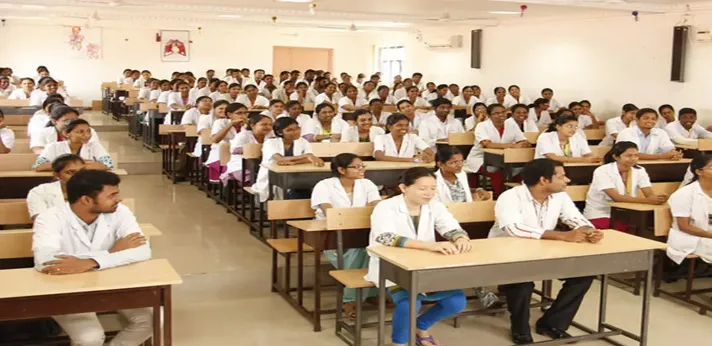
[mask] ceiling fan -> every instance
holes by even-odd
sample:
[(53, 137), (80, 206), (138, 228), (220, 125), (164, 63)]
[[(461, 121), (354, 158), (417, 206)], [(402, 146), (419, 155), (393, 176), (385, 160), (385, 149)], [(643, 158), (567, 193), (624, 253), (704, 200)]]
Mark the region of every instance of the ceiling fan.
[(368, 31), (369, 30), (359, 29), (353, 22), (351, 25), (347, 27), (333, 26), (318, 26), (318, 28), (324, 29), (337, 30), (341, 31), (358, 32)]

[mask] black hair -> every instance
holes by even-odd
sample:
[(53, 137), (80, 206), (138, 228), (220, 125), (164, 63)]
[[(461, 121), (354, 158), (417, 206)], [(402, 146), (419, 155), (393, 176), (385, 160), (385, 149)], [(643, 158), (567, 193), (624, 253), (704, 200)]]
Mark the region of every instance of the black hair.
[(359, 116), (366, 114), (373, 116), (369, 110), (365, 109), (357, 109), (357, 110), (353, 112), (352, 118), (355, 120), (357, 120)]
[(712, 159), (712, 155), (700, 154), (695, 157), (692, 160), (689, 167), (690, 172), (693, 174), (693, 179), (689, 182), (692, 183), (698, 181), (699, 177), (696, 171), (704, 168)]
[(253, 84), (248, 84), (244, 87), (244, 91), (246, 92), (249, 90), (247, 89), (253, 88), (257, 90), (258, 90), (257, 86), (256, 86)]
[(297, 69), (293, 70), (289, 73), (292, 74), (296, 74), (294, 73), (299, 74), (302, 72), (299, 70), (295, 70)]
[(73, 131), (73, 129), (80, 125), (86, 125), (90, 127), (91, 128), (90, 124), (85, 120), (83, 119), (74, 119), (67, 124), (64, 129), (64, 132), (69, 133)]
[(231, 83), (230, 85), (229, 83), (228, 89), (232, 89), (234, 87), (238, 87), (242, 86), (238, 83)]
[(283, 136), (283, 130), (289, 126), (293, 124), (298, 126), (298, 122), (294, 119), (290, 117), (282, 117), (276, 119), (273, 124), (273, 129), (274, 133), (277, 137), (282, 138)]
[(46, 109), (50, 104), (55, 103), (62, 103), (64, 102), (64, 98), (62, 95), (58, 94), (50, 94), (52, 95), (48, 95), (42, 105), (42, 109)]
[(345, 90), (347, 92), (351, 89), (353, 89), (357, 91), (359, 90), (354, 86), (352, 85), (348, 85)]
[(374, 98), (370, 100), (369, 103), (370, 106), (376, 103), (380, 103), (383, 104), (383, 101), (379, 98)]
[(400, 121), (404, 120), (410, 123), (410, 120), (405, 114), (401, 113), (394, 113), (390, 115), (389, 115), (387, 119), (386, 120), (386, 133), (390, 133), (389, 127), (394, 125)]
[(449, 159), (458, 154), (462, 155), (462, 152), (455, 146), (447, 145), (439, 146), (435, 157), (435, 161), (439, 163), (446, 163)]
[(406, 92), (409, 92), (414, 89), (417, 90), (419, 90), (417, 86), (411, 86), (407, 88), (406, 87)]
[(141, 73), (152, 73), (148, 70), (142, 70)]
[(301, 81), (297, 83), (296, 86), (298, 87), (302, 85), (306, 86), (307, 88), (308, 86), (309, 85), (305, 82)]
[(553, 90), (550, 88), (545, 88), (541, 90), (541, 94), (545, 93), (546, 92), (552, 92), (553, 94)]
[(264, 115), (260, 113), (254, 113), (254, 112), (248, 115), (248, 122), (246, 128), (247, 130), (252, 131), (252, 126), (255, 125), (263, 119), (263, 118), (272, 119), (272, 118), (266, 115)]
[(495, 110), (493, 109), (500, 107), (505, 109), (506, 111), (506, 107), (498, 103), (494, 103), (487, 106), (487, 114), (493, 114), (491, 113)]
[(525, 104), (518, 103), (520, 104), (517, 104), (513, 105), (510, 109), (512, 113), (512, 114), (519, 108), (523, 108), (528, 111), (529, 110), (529, 106), (528, 108)]
[(272, 99), (274, 100), (270, 100), (269, 105), (269, 107), (271, 107), (276, 104), (280, 103), (284, 104), (284, 102), (282, 100), (278, 99)]
[(50, 119), (52, 119), (47, 123), (46, 127), (54, 126), (54, 125), (51, 120), (58, 121), (61, 118), (67, 114), (74, 113), (78, 115), (80, 115), (78, 111), (71, 107), (66, 105), (61, 105), (63, 106), (58, 106), (53, 108), (50, 114)]
[(93, 199), (104, 189), (104, 186), (118, 186), (120, 182), (119, 176), (114, 173), (108, 171), (94, 170), (81, 170), (72, 176), (68, 181), (66, 187), (67, 199), (70, 204), (75, 204), (82, 196), (88, 196)]
[(334, 106), (328, 103), (321, 103), (315, 107), (315, 115), (317, 115), (325, 108), (331, 108), (332, 111), (336, 111), (335, 110)]
[(141, 72), (138, 70), (132, 70), (132, 73), (136, 73), (140, 74)]
[(551, 123), (550, 123), (546, 131), (547, 132), (552, 132), (557, 131), (556, 127), (562, 125), (563, 125), (569, 122), (576, 122), (579, 120), (573, 115), (565, 115), (563, 116), (558, 117)]
[(227, 85), (229, 84), (225, 81), (219, 81), (218, 83), (218, 87), (223, 84)]
[(588, 104), (590, 108), (591, 104), (592, 105), (590, 101), (588, 100), (582, 100), (578, 102), (580, 103), (579, 104), (583, 107), (584, 104)]
[(582, 107), (580, 103), (576, 101), (572, 101), (574, 102), (570, 102), (568, 106), (569, 109), (573, 109), (575, 106), (579, 106)]
[(410, 186), (414, 184), (418, 179), (424, 177), (428, 177), (435, 178), (434, 173), (430, 169), (423, 167), (414, 167), (406, 170), (401, 176), (399, 180), (399, 184), (402, 184), (406, 186)]
[(229, 101), (225, 100), (218, 100), (213, 103), (213, 107), (214, 109), (219, 107), (223, 105), (229, 105), (230, 103)]
[(499, 89), (500, 91), (500, 89), (504, 91), (505, 91), (507, 90), (503, 88), (505, 87), (498, 86), (500, 87), (495, 87), (494, 90), (495, 95)]
[(213, 100), (208, 96), (201, 96), (196, 99), (196, 105), (202, 101), (202, 100), (206, 99), (210, 99)]
[(80, 162), (83, 164), (86, 162), (78, 155), (72, 154), (64, 154), (59, 156), (52, 162), (51, 166), (54, 173), (60, 173), (69, 163)]
[(629, 103), (627, 104), (625, 104), (622, 108), (623, 113), (627, 113), (633, 111), (638, 111), (638, 107), (633, 104)]
[[(605, 154), (603, 159), (605, 164), (615, 162), (614, 156), (620, 157), (626, 150), (631, 149), (638, 149), (638, 146), (634, 142), (626, 141), (621, 141), (615, 143), (611, 149)], [(638, 168), (641, 166), (635, 165), (634, 168)]]
[(230, 103), (226, 108), (225, 113), (228, 114), (233, 113), (242, 108), (248, 109), (247, 108), (247, 106), (241, 103), (236, 102), (234, 103)]
[(511, 91), (511, 89), (516, 87), (516, 88), (521, 90), (521, 88), (517, 85), (510, 85), (507, 90), (510, 91)]
[(678, 117), (683, 116), (681, 115), (691, 114), (697, 116), (697, 113), (695, 109), (686, 107), (679, 110)]
[(639, 110), (638, 111), (636, 114), (636, 118), (639, 119), (645, 114), (650, 113), (656, 114), (654, 115), (658, 118), (658, 114), (654, 109), (650, 108), (643, 108)]
[(430, 102), (434, 109), (442, 105), (448, 105), (452, 106), (452, 102), (451, 101), (447, 99), (442, 97), (438, 97)]
[(673, 111), (674, 113), (674, 107), (669, 104), (664, 104), (658, 107), (658, 112), (662, 114), (663, 110), (665, 109), (669, 109)]
[(296, 105), (302, 106), (301, 103), (295, 100), (290, 100), (292, 101), (289, 101), (285, 104), (284, 109), (288, 111), (290, 109)]
[(2, 110), (0, 108), (0, 118), (3, 118), (4, 120), (4, 116), (5, 116)]
[(359, 156), (352, 153), (340, 153), (333, 158), (330, 165), (331, 169), (331, 173), (333, 177), (340, 177), (341, 175), (337, 169), (340, 168), (347, 169), (348, 167), (354, 160), (359, 158)]
[(563, 163), (546, 158), (539, 158), (531, 161), (525, 165), (520, 175), (524, 184), (529, 187), (537, 185), (541, 178), (551, 181), (555, 173), (555, 167), (564, 167)]
[(417, 72), (415, 74), (414, 72), (412, 76), (414, 79), (417, 75), (417, 77), (421, 77), (422, 79), (423, 75), (424, 74)]
[(465, 86), (462, 88), (463, 94), (465, 90), (469, 89), (473, 91), (474, 91), (472, 86)]
[(533, 103), (531, 106), (532, 107), (538, 107), (544, 104), (548, 104), (550, 101), (544, 98), (537, 98)]
[(474, 104), (472, 108), (473, 112), (474, 115), (474, 110), (479, 106), (485, 106), (483, 107), (487, 108), (487, 105), (485, 103), (481, 102), (478, 102)]
[(401, 104), (407, 103), (411, 105), (413, 105), (411, 101), (407, 99), (403, 99), (399, 101), (398, 101), (396, 105), (396, 107), (399, 111), (400, 109)]
[(449, 88), (447, 84), (439, 84), (441, 85), (437, 85), (436, 89), (439, 90), (443, 89), (447, 89)]

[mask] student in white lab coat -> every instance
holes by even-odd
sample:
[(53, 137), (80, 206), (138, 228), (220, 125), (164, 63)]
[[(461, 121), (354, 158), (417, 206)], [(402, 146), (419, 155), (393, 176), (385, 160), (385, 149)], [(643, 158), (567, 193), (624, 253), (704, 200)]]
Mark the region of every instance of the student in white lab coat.
[(698, 144), (698, 139), (708, 139), (712, 138), (712, 133), (698, 124), (697, 121), (697, 111), (691, 108), (682, 108), (679, 112), (678, 120), (672, 122), (668, 124), (664, 128), (672, 141), (677, 144), (694, 145)]
[(190, 100), (192, 104), (196, 104), (196, 101), (198, 97), (202, 96), (206, 96), (210, 95), (203, 95), (203, 90), (207, 90), (207, 79), (204, 77), (200, 77), (197, 81), (197, 85), (193, 88), (191, 88), (190, 93)]
[[(386, 127), (389, 132), (385, 135), (376, 137), (374, 144), (374, 158), (379, 161), (406, 162), (423, 162), (428, 163), (434, 161), (434, 153), (427, 143), (415, 134), (409, 132), (410, 119), (401, 113), (393, 113), (388, 119)], [(416, 151), (421, 151), (421, 155), (416, 155)]]
[[(611, 209), (609, 203), (618, 202), (660, 205), (666, 202), (667, 196), (654, 194), (651, 185), (650, 180), (645, 168), (637, 165), (639, 155), (637, 147), (633, 142), (622, 141), (616, 143), (604, 157), (604, 164), (594, 171), (590, 187), (587, 193), (584, 215), (597, 229), (609, 229)], [(612, 228), (624, 232), (629, 232), (631, 226), (617, 220)], [(642, 190), (642, 196), (637, 193)]]
[[(273, 138), (272, 129), (273, 122), (272, 118), (266, 115), (253, 113), (249, 115), (246, 128), (239, 132), (234, 138), (230, 140), (230, 148), (231, 158), (227, 165), (226, 171), (219, 177), (225, 187), (230, 179), (242, 182), (242, 161), (243, 147), (248, 144), (263, 144), (268, 138)], [(245, 171), (245, 177), (247, 181), (252, 181), (251, 171)]]
[(278, 86), (274, 84), (274, 76), (270, 74), (268, 74), (264, 76), (262, 84), (263, 84), (261, 88), (260, 89), (261, 94), (268, 99), (274, 99), (275, 94), (276, 90), (277, 92)]
[(34, 90), (31, 94), (29, 100), (29, 106), (41, 106), (44, 101), (48, 95), (52, 94), (56, 94), (58, 90), (58, 84), (55, 80), (50, 77), (45, 77), (40, 80), (38, 89)]
[(303, 106), (297, 101), (290, 101), (285, 104), (284, 108), (286, 112), (279, 115), (275, 118), (290, 117), (296, 120), (300, 128), (304, 128), (307, 122), (313, 118), (310, 115), (303, 113)]
[(480, 100), (473, 96), (474, 92), (471, 86), (465, 86), (462, 90), (462, 94), (453, 98), (452, 102), (454, 106), (466, 106), (470, 108), (474, 107), (474, 105)]
[(433, 101), (432, 104), (434, 108), (435, 116), (431, 116), (420, 122), (418, 129), (418, 134), (430, 147), (434, 149), (438, 140), (442, 140), (447, 141), (450, 133), (465, 133), (461, 120), (449, 117), (452, 110), (452, 102), (445, 98), (438, 98)]
[(280, 88), (275, 90), (272, 94), (272, 99), (279, 99), (286, 103), (290, 101), (290, 95), (292, 95), (296, 89), (295, 84), (293, 81), (289, 80), (284, 83), (284, 85)]
[[(290, 117), (281, 117), (274, 121), (273, 128), (273, 132), (276, 138), (266, 140), (262, 148), (262, 163), (263, 167), (259, 168), (257, 179), (252, 188), (258, 193), (261, 202), (266, 202), (270, 195), (269, 186), (268, 170), (264, 165), (268, 166), (274, 164), (283, 165), (312, 164), (321, 168), (324, 164), (324, 161), (312, 154), (311, 146), (309, 142), (301, 136), (301, 131), (296, 121)], [(294, 197), (298, 198), (304, 195), (300, 192), (286, 191), (286, 198)]]
[(85, 161), (88, 169), (109, 170), (114, 169), (114, 164), (112, 159), (100, 142), (96, 141), (90, 141), (92, 134), (90, 125), (86, 120), (80, 119), (75, 119), (68, 123), (63, 130), (63, 134), (67, 139), (64, 141), (51, 143), (46, 146), (39, 155), (31, 168), (37, 172), (46, 171), (51, 171), (52, 167), (52, 163), (57, 157), (67, 154), (73, 154), (82, 157)]
[[(427, 167), (410, 168), (404, 172), (398, 187), (402, 194), (382, 201), (375, 207), (371, 217), (371, 227), (369, 247), (390, 246), (436, 252), (445, 255), (452, 255), (471, 251), (471, 244), (467, 234), (443, 204), (435, 199), (437, 183), (434, 175)], [(440, 345), (428, 331), (433, 325), (460, 312), (466, 305), (466, 299), (462, 290), (455, 290), (418, 294), (417, 298), (419, 310), (421, 301), (437, 301), (435, 305), (417, 317), (417, 330), (409, 332), (409, 293), (405, 288), (396, 286), (393, 282), (379, 278), (379, 258), (371, 254), (366, 280), (373, 282), (376, 286), (383, 285), (387, 286), (386, 292), (395, 305), (392, 320), (392, 341), (394, 346), (405, 346), (411, 337), (416, 337), (416, 345)], [(435, 242), (435, 231), (448, 241), (442, 242)]]
[(0, 97), (8, 97), (11, 95), (15, 88), (10, 82), (10, 78), (6, 76), (0, 76)]
[(302, 132), (303, 138), (310, 142), (336, 142), (340, 141), (342, 131), (349, 126), (347, 122), (337, 117), (333, 105), (329, 103), (321, 103), (316, 106), (313, 117), (307, 121)]
[(605, 127), (605, 122), (600, 120), (591, 112), (591, 108), (592, 106), (590, 101), (588, 100), (580, 100), (579, 103), (583, 109), (581, 114), (587, 116), (591, 118), (594, 125), (598, 127), (595, 128)]
[(468, 202), (486, 200), (490, 198), (489, 194), (484, 189), (478, 188), (473, 192), (470, 188), (467, 175), (463, 170), (464, 164), (464, 155), (454, 146), (444, 145), (438, 149), (435, 160), (437, 168), (435, 174), (437, 182), (437, 192), (436, 199), (443, 203), (451, 203)]
[(371, 98), (371, 100), (375, 99), (379, 99), (383, 105), (395, 105), (396, 103), (396, 98), (392, 95), (389, 87), (385, 85), (382, 85), (377, 88), (377, 95)]
[(380, 98), (375, 98), (369, 101), (369, 110), (373, 117), (373, 122), (374, 126), (379, 126), (377, 127), (385, 128), (388, 116), (389, 116), (393, 113), (383, 111), (384, 105)]
[(503, 87), (497, 87), (495, 88), (494, 89), (494, 94), (495, 96), (486, 100), (486, 105), (489, 106), (493, 104), (497, 104), (504, 105), (506, 95), (506, 89)]
[(226, 100), (221, 100), (213, 102), (213, 110), (208, 114), (202, 114), (199, 116), (197, 126), (196, 125), (197, 139), (196, 144), (194, 148), (193, 155), (197, 157), (202, 157), (202, 142), (201, 137), (204, 132), (210, 132), (212, 129), (212, 125), (215, 119), (221, 118), (225, 118), (225, 110), (229, 104)]
[(66, 200), (66, 183), (71, 177), (85, 167), (85, 162), (80, 156), (72, 154), (66, 154), (58, 157), (52, 162), (52, 169), (54, 181), (36, 186), (30, 190), (26, 198), (29, 215), (33, 221), (42, 212), (53, 207), (64, 204)]
[[(467, 171), (486, 174), (492, 181), (493, 190), (495, 196), (501, 195), (504, 176), (503, 172), (497, 168), (493, 167), (484, 168), (484, 154), (483, 149), (529, 148), (531, 145), (521, 131), (515, 122), (506, 120), (506, 110), (503, 105), (496, 104), (488, 106), (488, 111), (490, 115), (488, 119), (478, 124), (475, 129), (475, 142), (473, 147), (467, 157)], [(519, 174), (516, 171), (514, 175)]]
[(375, 142), (376, 137), (384, 135), (385, 131), (381, 128), (376, 126), (373, 121), (374, 117), (370, 111), (363, 109), (359, 109), (354, 112), (354, 116), (356, 124), (355, 126), (345, 126), (342, 131), (340, 141), (342, 143)]
[(362, 98), (368, 101), (376, 97), (378, 97), (378, 93), (376, 90), (376, 85), (373, 81), (368, 81), (364, 83), (363, 88), (359, 90), (358, 97)]
[[(159, 81), (158, 82), (158, 88), (154, 89), (152, 84), (152, 89), (149, 95), (149, 101), (152, 103), (158, 103), (158, 101), (164, 91), (170, 91), (170, 81), (166, 80), (161, 80)], [(165, 99), (162, 103), (167, 103), (167, 95)]]
[(10, 153), (14, 145), (15, 141), (15, 136), (14, 131), (8, 128), (4, 121), (4, 113), (0, 109), (0, 154), (6, 154)]
[[(76, 110), (66, 105), (56, 105), (51, 107), (50, 120), (46, 125), (46, 127), (33, 133), (30, 139), (30, 147), (34, 153), (39, 155), (47, 145), (57, 142), (65, 141), (66, 139), (64, 131), (67, 124), (76, 119), (78, 119), (79, 116)], [(98, 141), (98, 134), (91, 128), (91, 137), (90, 142), (94, 142)]]
[(526, 96), (521, 94), (520, 88), (516, 85), (511, 85), (508, 89), (509, 93), (505, 96), (503, 105), (508, 108), (516, 104), (524, 104), (528, 105), (532, 103), (530, 99)]
[[(553, 121), (549, 112), (549, 101), (543, 98), (538, 98), (540, 99), (535, 100), (532, 106), (529, 110), (528, 115), (528, 122), (537, 127), (537, 132), (539, 128), (548, 126)], [(515, 106), (507, 107), (508, 108), (513, 109)], [(528, 132), (535, 132), (533, 131), (525, 131)]]
[(337, 88), (338, 86), (334, 83), (329, 83), (325, 88), (323, 93), (321, 93), (314, 99), (314, 104), (317, 105), (324, 103), (328, 103), (334, 105), (336, 105), (339, 101), (335, 99), (336, 95)]
[(678, 160), (682, 158), (682, 152), (676, 150), (674, 145), (667, 133), (661, 129), (655, 128), (658, 116), (657, 112), (653, 109), (649, 108), (642, 108), (636, 114), (636, 120), (637, 126), (624, 129), (620, 131), (615, 142), (624, 141), (629, 141), (635, 143), (639, 148), (641, 160)]
[(207, 96), (199, 96), (195, 101), (196, 106), (186, 111), (181, 119), (181, 125), (197, 125), (201, 115), (209, 115), (213, 108), (213, 102), (211, 98)]
[[(516, 104), (510, 110), (512, 115), (505, 121), (517, 126), (522, 132), (540, 132), (540, 129), (530, 114), (530, 108), (523, 104)], [(490, 105), (491, 107), (495, 105)], [(505, 107), (500, 105), (498, 106)]]
[(555, 113), (562, 107), (561, 103), (554, 98), (554, 91), (550, 88), (544, 88), (541, 92), (541, 97), (547, 100), (549, 104), (549, 111), (553, 113)]
[(365, 99), (358, 96), (358, 89), (354, 86), (346, 86), (346, 95), (338, 101), (338, 117), (342, 119), (342, 114), (345, 112), (353, 112), (359, 109), (368, 109), (368, 101)]
[(635, 120), (638, 109), (639, 108), (632, 104), (626, 104), (622, 107), (622, 111), (621, 115), (607, 120), (605, 127), (605, 135), (606, 135), (599, 145), (603, 146), (612, 146), (615, 142), (619, 132), (629, 127), (631, 123)]
[(21, 100), (25, 100), (30, 98), (31, 94), (34, 90), (35, 83), (32, 78), (22, 78), (20, 83), (20, 87), (14, 90), (8, 97), (9, 100), (14, 100), (16, 99)]
[(583, 134), (583, 129), (594, 129), (598, 128), (598, 122), (588, 115), (583, 114), (584, 107), (578, 102), (574, 101), (569, 103), (568, 108), (578, 120), (578, 127), (579, 133)]
[(466, 131), (470, 132), (474, 132), (475, 128), (477, 124), (484, 121), (488, 119), (487, 106), (482, 102), (476, 102), (472, 107), (472, 115), (466, 118), (464, 122), (464, 127)]
[[(374, 206), (381, 201), (378, 188), (375, 184), (365, 177), (366, 165), (357, 155), (350, 153), (341, 153), (334, 157), (331, 163), (332, 177), (322, 180), (315, 185), (311, 196), (311, 206), (315, 212), (315, 219), (320, 220), (326, 220), (326, 210), (333, 208), (350, 208)], [(337, 254), (335, 250), (324, 251), (324, 254), (334, 267), (340, 269), (357, 269), (368, 268), (369, 256), (364, 248), (351, 248), (343, 252), (343, 267), (339, 268)], [(345, 288), (343, 298), (343, 312), (350, 317), (355, 317), (356, 290)], [(363, 299), (377, 296), (377, 292), (374, 288), (364, 291)]]
[(194, 107), (194, 104), (190, 104), (190, 87), (187, 83), (183, 82), (179, 82), (176, 86), (178, 92), (176, 92), (169, 94), (168, 102), (167, 103), (169, 112), (164, 119), (164, 124), (168, 125), (172, 124), (172, 112), (184, 112)]
[(422, 79), (423, 75), (420, 73), (417, 72), (412, 75), (412, 85), (418, 87), (420, 91), (426, 90), (425, 89), (426, 84)]
[(417, 112), (413, 104), (408, 99), (404, 99), (397, 102), (396, 110), (403, 114), (408, 118), (409, 122), (409, 127), (410, 133), (418, 134), (418, 130), (420, 123), (424, 120), (427, 115), (425, 113)]
[(240, 84), (236, 83), (233, 83), (228, 86), (227, 93), (223, 93), (219, 94), (216, 98), (218, 100), (225, 100), (229, 102), (230, 103), (236, 103), (241, 94), (242, 88)]
[(450, 100), (452, 99), (452, 97), (449, 93), (449, 89), (447, 85), (446, 84), (442, 84), (437, 86), (436, 90), (433, 92), (428, 94), (427, 97), (424, 97), (426, 101), (430, 102), (431, 103), (435, 100), (439, 98), (444, 98)]
[[(505, 191), (498, 199), (495, 206), (495, 223), (490, 231), (489, 238), (509, 236), (538, 240), (542, 239), (581, 243), (598, 243), (604, 236), (603, 232), (595, 229), (591, 223), (583, 217), (565, 190), (568, 181), (562, 163), (548, 159), (535, 159), (525, 165), (521, 175), (524, 184)], [(553, 304), (536, 323), (536, 332), (556, 340), (571, 337), (566, 331), (571, 324), (586, 293), (590, 287), (594, 277), (564, 278), (564, 284)], [(507, 299), (507, 305), (510, 315), (512, 339), (515, 344), (528, 344), (533, 342), (529, 325), (531, 295), (534, 287), (533, 282), (500, 285), (500, 292), (505, 292)], [(571, 231), (555, 231), (559, 222), (569, 227)]]
[(133, 70), (131, 69), (125, 69), (120, 77), (116, 79), (117, 84), (121, 85), (124, 84), (133, 84), (133, 80), (132, 75)]
[(593, 155), (585, 138), (577, 133), (578, 126), (577, 119), (573, 116), (563, 116), (558, 118), (551, 124), (546, 132), (541, 134), (538, 138), (535, 153), (535, 158), (547, 158), (564, 163), (585, 162), (593, 163), (602, 161), (601, 157)]
[(709, 223), (709, 219), (712, 209), (712, 156), (706, 155), (699, 155), (692, 160), (690, 167), (693, 174), (693, 179), (691, 183), (681, 188), (671, 195), (669, 203), (674, 222), (669, 232), (667, 254), (670, 259), (679, 264), (690, 254), (698, 255), (705, 262), (712, 263), (712, 228)]
[(229, 145), (230, 141), (235, 138), (240, 130), (247, 122), (247, 107), (240, 103), (231, 103), (225, 109), (225, 113), (216, 113), (216, 117), (212, 125), (210, 138), (212, 143), (208, 157), (205, 163), (209, 171), (209, 180), (212, 182), (217, 182), (222, 174), (226, 171), (227, 167), (221, 165), (220, 158), (220, 145)]
[(42, 105), (42, 109), (36, 111), (30, 119), (27, 126), (27, 136), (31, 139), (32, 134), (45, 128), (50, 119), (51, 108), (58, 104), (64, 104), (64, 99), (61, 95), (57, 94), (53, 94), (48, 96), (45, 100)]
[(259, 113), (262, 115), (268, 116), (274, 120), (278, 117), (286, 113), (284, 109), (285, 103), (280, 100), (270, 100), (269, 103), (269, 109), (261, 112)]
[(402, 99), (398, 100), (399, 105), (401, 101), (405, 100), (409, 101), (416, 111), (421, 111), (425, 112), (432, 109), (432, 105), (427, 101), (423, 98), (419, 96), (419, 92), (417, 87), (411, 87), (407, 89), (407, 97)]
[[(133, 214), (121, 201), (119, 190), (120, 179), (115, 173), (93, 170), (83, 170), (75, 174), (67, 183), (67, 194), (68, 204), (61, 204), (42, 213), (34, 221), (32, 249), (34, 254), (35, 269), (45, 274), (54, 275), (70, 275), (99, 270), (105, 270), (151, 259), (151, 250)], [(53, 316), (53, 318), (68, 335), (73, 345), (104, 345), (105, 333), (95, 312)], [(118, 311), (128, 323), (106, 346), (139, 345), (146, 341), (153, 333), (153, 319), (152, 308), (139, 308)]]
[(407, 97), (407, 89), (412, 86), (413, 86), (413, 82), (411, 78), (406, 78), (401, 84), (397, 83), (395, 83), (392, 91), (392, 95), (396, 101), (397, 101), (406, 97)]
[(209, 95), (214, 102), (219, 101), (217, 100), (227, 99), (222, 95), (230, 93), (229, 92), (229, 85), (231, 85), (224, 81), (220, 81), (217, 85), (217, 90), (213, 92)]
[(658, 109), (660, 115), (657, 122), (656, 127), (664, 130), (667, 125), (675, 121), (675, 110), (671, 105), (667, 104), (662, 104)]
[(292, 93), (288, 98), (293, 101), (297, 101), (303, 104), (306, 103), (314, 103), (313, 93), (308, 92), (309, 88), (306, 82), (299, 82), (296, 87), (296, 91)]

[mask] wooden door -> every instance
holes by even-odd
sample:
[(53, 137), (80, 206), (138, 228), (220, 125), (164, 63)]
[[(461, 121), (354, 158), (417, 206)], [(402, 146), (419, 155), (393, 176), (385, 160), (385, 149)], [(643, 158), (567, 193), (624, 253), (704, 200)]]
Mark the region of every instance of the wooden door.
[(273, 46), (273, 74), (277, 75), (282, 71), (299, 70), (303, 72), (308, 69), (329, 71), (333, 72), (333, 49), (325, 48), (286, 47), (284, 46)]

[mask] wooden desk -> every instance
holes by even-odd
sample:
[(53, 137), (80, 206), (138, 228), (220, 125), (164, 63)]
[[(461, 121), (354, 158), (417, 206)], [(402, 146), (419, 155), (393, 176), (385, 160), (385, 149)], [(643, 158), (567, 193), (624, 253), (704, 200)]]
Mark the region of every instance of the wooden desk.
[[(26, 198), (29, 191), (36, 186), (53, 180), (53, 176), (52, 172), (37, 172), (27, 170), (29, 171), (0, 171), (0, 199), (22, 198)], [(122, 169), (116, 169), (111, 171), (121, 176), (127, 175), (126, 171)]]
[(466, 132), (464, 133), (453, 133), (448, 135), (448, 141), (437, 141), (436, 145), (438, 149), (442, 146), (456, 146), (466, 159), (474, 144), (475, 140), (474, 132)]
[[(481, 287), (558, 278), (602, 275), (598, 326), (592, 329), (574, 322), (574, 326), (591, 334), (562, 340), (561, 344), (585, 340), (599, 339), (623, 334), (622, 330), (606, 322), (606, 311), (608, 280), (607, 274), (641, 271), (648, 273), (645, 280), (640, 333), (640, 345), (647, 345), (650, 297), (651, 299), (653, 254), (655, 250), (664, 249), (667, 245), (608, 229), (604, 238), (599, 244), (577, 243), (504, 237), (471, 241), (473, 247), (470, 253), (449, 256), (418, 250), (381, 246), (369, 247), (370, 255), (380, 257), (379, 276), (379, 330), (378, 345), (382, 346), (385, 332), (385, 315), (386, 279), (391, 281), (410, 292), (410, 328), (415, 329), (416, 313), (415, 308), (417, 293), (429, 292), (476, 287)], [(409, 345), (414, 346), (416, 342), (411, 335)]]
[[(269, 200), (273, 199), (273, 187), (277, 186), (281, 188), (285, 191), (289, 189), (312, 189), (316, 183), (331, 176), (331, 171), (328, 163), (322, 167), (317, 167), (311, 164), (304, 164), (289, 166), (280, 166), (276, 164), (266, 165), (262, 164), (261, 169), (269, 169)], [(363, 162), (366, 167), (366, 177), (378, 185), (392, 186), (398, 182), (403, 172), (409, 168), (418, 167), (434, 168), (434, 163), (411, 163), (376, 161)]]
[[(40, 273), (33, 268), (4, 270), (0, 271), (0, 282), (11, 282), (16, 284), (0, 287), (0, 321), (45, 318), (58, 315), (109, 311), (153, 307), (153, 345), (172, 345), (172, 308), (171, 285), (182, 284), (182, 280), (166, 259), (156, 259), (120, 267), (72, 275), (53, 276)], [(161, 307), (163, 307), (163, 325), (161, 325)]]
[[(650, 182), (678, 182), (682, 181), (692, 159), (682, 159), (677, 161), (659, 160), (642, 160), (637, 163), (645, 168), (650, 178)], [(600, 163), (565, 163), (564, 166), (567, 176), (571, 181), (571, 185), (582, 185), (591, 183), (593, 175), (593, 171), (601, 165)]]
[[(661, 237), (667, 236), (672, 225), (672, 215), (668, 204), (660, 205), (655, 205), (632, 203), (610, 203), (611, 208), (610, 221), (610, 228), (617, 221), (623, 222), (635, 227), (637, 236), (652, 239), (658, 239)], [(652, 232), (648, 227), (652, 224)]]
[(532, 160), (534, 156), (535, 150), (534, 148), (509, 148), (507, 149), (481, 149), (484, 153), (484, 161), (483, 165), (485, 168), (489, 166), (495, 167), (501, 169), (504, 175), (500, 189), (504, 191), (504, 183), (511, 181), (513, 176), (513, 167), (520, 167)]

